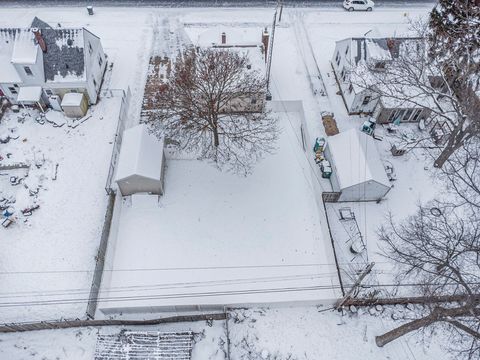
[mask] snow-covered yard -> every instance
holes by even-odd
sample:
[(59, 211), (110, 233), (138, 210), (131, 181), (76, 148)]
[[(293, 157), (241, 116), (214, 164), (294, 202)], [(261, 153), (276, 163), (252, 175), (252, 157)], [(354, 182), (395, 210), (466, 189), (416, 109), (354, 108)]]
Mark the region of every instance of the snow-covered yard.
[[(29, 169), (11, 170), (2, 171), (2, 193), (16, 202), (12, 203), (17, 221), (6, 228), (1, 228), (0, 256), (2, 305), (0, 314), (4, 322), (37, 319), (43, 320), (64, 317), (83, 317), (85, 309), (85, 301), (64, 305), (47, 304), (54, 299), (76, 296), (68, 294), (76, 289), (88, 289), (91, 284), (93, 267), (106, 207), (105, 185), (113, 137), (115, 131), (120, 98), (104, 98), (93, 110), (89, 119), (75, 128), (64, 126), (55, 128), (48, 122), (42, 125), (34, 121), (39, 114), (33, 110), (23, 112), (27, 114), (23, 123), (17, 122), (18, 115), (10, 111), (6, 113), (0, 125), (2, 132), (15, 127), (16, 137), (0, 147), (3, 158), (0, 164), (23, 163), (29, 165)], [(8, 183), (11, 176), (24, 177), (20, 184), (14, 185)], [(22, 215), (21, 210), (39, 205), (30, 216)], [(48, 303), (41, 306), (35, 305), (36, 301)]]
[[(217, 304), (209, 297), (179, 297), (185, 293), (226, 292), (251, 290), (253, 279), (257, 290), (267, 287), (323, 287), (321, 296), (331, 298), (337, 283), (322, 211), (315, 202), (315, 185), (328, 191), (329, 181), (312, 177), (295, 128), (296, 115), (289, 113), (290, 117), (280, 116), (283, 133), (277, 154), (261, 162), (251, 177), (243, 178), (219, 172), (208, 164), (190, 160), (169, 159), (165, 184), (165, 197), (137, 198), (123, 202), (118, 238), (107, 264), (107, 270), (151, 269), (143, 272), (108, 271), (103, 284), (107, 294), (132, 296), (132, 286), (142, 287), (134, 296), (150, 295), (148, 306), (171, 306), (173, 293), (176, 305)], [(59, 161), (58, 180), (49, 180), (39, 194), (41, 206), (28, 223), (0, 232), (1, 272), (60, 271), (48, 274), (0, 274), (2, 293), (28, 291), (27, 299), (46, 290), (54, 297), (65, 298), (65, 289), (80, 289), (82, 301), (65, 307), (56, 306), (0, 308), (4, 321), (82, 316), (84, 309), (106, 204), (104, 186), (115, 125), (110, 117), (113, 110), (100, 102), (96, 112), (104, 118), (91, 119), (74, 130), (26, 122), (30, 130), (14, 142), (27, 136), (27, 147), (34, 138), (44, 139), (35, 143), (53, 164)], [(428, 13), (431, 3), (415, 7), (379, 8), (371, 13), (347, 13), (335, 8), (284, 9), (283, 18), (276, 31), (271, 89), (275, 100), (302, 100), (310, 137), (306, 144), (308, 158), (315, 137), (325, 135), (319, 114), (321, 110), (333, 110), (340, 131), (359, 127), (365, 118), (347, 115), (329, 64), (337, 41), (350, 36), (360, 36), (375, 28), (388, 35), (408, 32), (407, 16), (416, 17)], [(297, 307), (282, 309), (260, 309), (238, 310), (229, 322), (231, 359), (438, 359), (447, 357), (436, 343), (425, 349), (415, 334), (381, 349), (375, 346), (374, 336), (395, 327), (389, 308), (381, 315), (350, 313), (343, 316), (324, 307)], [(161, 24), (164, 19), (183, 22), (194, 39), (199, 36), (203, 29), (233, 27), (257, 31), (271, 23), (272, 11), (268, 9), (186, 9), (98, 8), (94, 17), (88, 17), (84, 8), (1, 9), (0, 26), (24, 26), (37, 14), (48, 22), (87, 27), (101, 37), (105, 51), (114, 65), (109, 88), (131, 87), (134, 100), (130, 124), (134, 124), (139, 114), (143, 87), (150, 51), (154, 24)], [(428, 201), (438, 190), (430, 167), (425, 170), (426, 156), (419, 150), (394, 159), (389, 152), (389, 137), (377, 143), (381, 158), (392, 163), (398, 176), (394, 187), (381, 204), (371, 203), (328, 204), (329, 218), (338, 219), (338, 207), (350, 207), (357, 219), (359, 228), (367, 242), (369, 261), (377, 261), (375, 276), (386, 282), (391, 282), (391, 265), (377, 255), (376, 230), (389, 210), (394, 210), (397, 218), (410, 215), (419, 201)], [(1, 335), (0, 357), (16, 359), (45, 358), (92, 359), (98, 329), (83, 329)], [(204, 327), (207, 335), (194, 350), (193, 359), (223, 359), (224, 324), (218, 321), (212, 328), (188, 324), (154, 328), (163, 331), (192, 329), (201, 332)], [(304, 21), (329, 98), (312, 95), (304, 59), (309, 47), (299, 41), (297, 21)], [(271, 295), (224, 295), (220, 303), (252, 303), (272, 300)], [(335, 241), (346, 242), (345, 229), (338, 221), (331, 224)], [(318, 290), (291, 294), (283, 299), (318, 299)], [(146, 306), (137, 301), (104, 303), (100, 306), (118, 308)], [(105, 328), (100, 332), (119, 332), (120, 328)], [(165, 272), (164, 268), (175, 268), (175, 275)]]
[[(119, 89), (125, 89), (130, 86), (133, 94), (132, 113), (138, 112), (143, 85), (151, 40), (152, 29), (148, 12), (129, 13), (122, 16), (121, 21), (111, 13), (100, 13), (94, 18), (88, 18), (84, 8), (1, 8), (0, 27), (16, 27), (29, 26), (34, 16), (40, 16), (49, 22), (66, 26), (86, 27), (101, 38), (109, 63), (114, 65), (111, 72), (107, 72), (103, 90), (112, 89), (115, 96), (111, 97), (109, 91), (92, 110), (92, 117), (74, 129), (68, 126), (54, 127), (47, 121), (43, 126), (34, 121), (38, 115), (21, 109), (20, 114), (27, 113), (24, 123), (18, 123), (17, 114), (7, 112), (0, 125), (0, 134), (8, 133), (13, 127), (15, 139), (6, 144), (0, 144), (1, 163), (14, 162), (31, 162), (29, 174), (23, 182), (30, 188), (24, 188), (22, 184), (15, 186), (10, 185), (10, 174), (24, 178), (23, 170), (2, 171), (1, 183), (2, 190), (16, 196), (18, 211), (30, 206), (34, 197), (30, 195), (30, 190), (39, 188), (37, 199), (40, 208), (33, 211), (27, 222), (23, 223), (24, 216), (20, 216), (18, 222), (0, 230), (0, 291), (2, 295), (1, 317), (4, 322), (58, 319), (64, 317), (75, 318), (84, 316), (94, 269), (96, 252), (99, 244), (107, 202), (105, 187), (112, 147), (120, 106)], [(57, 163), (57, 179), (52, 181)], [(66, 304), (65, 299), (76, 299)], [(46, 160), (38, 170), (35, 164), (39, 165)]]
[(220, 172), (209, 164), (193, 160), (167, 159), (165, 194), (159, 198), (151, 195), (139, 195), (123, 199), (119, 221), (118, 236), (110, 241), (101, 298), (112, 299), (98, 304), (102, 311), (130, 312), (154, 309), (170, 311), (195, 309), (195, 305), (235, 305), (258, 304), (273, 302), (310, 301), (331, 303), (339, 294), (336, 270), (329, 240), (322, 231), (323, 224), (316, 204), (307, 162), (300, 139), (300, 120), (296, 113), (277, 113), (282, 130), (276, 154), (267, 156), (260, 162), (252, 175), (246, 177)]

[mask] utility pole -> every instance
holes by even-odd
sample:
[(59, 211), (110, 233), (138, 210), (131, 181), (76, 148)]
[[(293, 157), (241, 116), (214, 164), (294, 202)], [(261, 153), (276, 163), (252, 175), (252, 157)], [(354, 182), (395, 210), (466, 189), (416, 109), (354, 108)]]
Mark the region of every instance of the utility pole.
[(270, 79), (271, 65), (273, 52), (273, 48), (275, 31), (277, 16), (278, 4), (277, 2), (277, 7), (276, 7), (273, 19), (272, 27), (272, 31), (270, 41), (268, 52), (268, 57), (266, 73), (266, 100), (272, 100), (272, 96), (270, 90)]
[(361, 283), (366, 276), (370, 273), (372, 269), (375, 264), (376, 263), (372, 262), (365, 268), (351, 288), (344, 296), (344, 297), (337, 302), (335, 306), (336, 310), (342, 307), (348, 299), (350, 299), (352, 295), (355, 290)]
[(277, 8), (279, 5), (280, 9), (279, 17), (278, 21), (281, 22), (282, 15), (283, 9), (283, 0), (277, 0)]

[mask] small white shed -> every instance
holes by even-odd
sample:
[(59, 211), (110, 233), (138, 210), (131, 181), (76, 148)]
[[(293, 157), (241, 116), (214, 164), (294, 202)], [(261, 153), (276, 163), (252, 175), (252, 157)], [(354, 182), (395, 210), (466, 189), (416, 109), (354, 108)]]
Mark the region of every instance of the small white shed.
[(121, 148), (115, 180), (123, 196), (139, 193), (148, 193), (162, 195), (164, 191), (163, 181), (164, 177), (165, 158), (164, 151), (164, 139), (159, 140), (154, 134), (150, 134), (147, 128), (143, 123), (124, 131)]
[(381, 160), (375, 145), (375, 140), (370, 136), (355, 129), (352, 129), (328, 138), (327, 145), (325, 152), (326, 158), (331, 161), (332, 171), (331, 181), (334, 192), (340, 192), (341, 194), (338, 201), (376, 201), (381, 199), (387, 194), (391, 187)]
[(66, 93), (63, 97), (62, 101), (61, 106), (66, 116), (72, 118), (79, 118), (84, 117), (88, 109), (88, 104), (86, 99), (83, 93), (77, 93), (69, 92), (71, 93)]

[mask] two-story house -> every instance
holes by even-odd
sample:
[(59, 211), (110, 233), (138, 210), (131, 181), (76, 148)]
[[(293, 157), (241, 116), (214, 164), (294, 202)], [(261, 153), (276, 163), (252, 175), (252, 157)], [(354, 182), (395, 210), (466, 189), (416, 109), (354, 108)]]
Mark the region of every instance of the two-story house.
[(64, 94), (72, 92), (83, 93), (90, 105), (97, 102), (107, 61), (99, 38), (84, 28), (71, 28), (53, 27), (35, 17), (30, 28), (0, 28), (0, 96), (4, 96), (13, 104), (20, 102), (24, 104), (33, 103), (46, 104), (58, 109)]
[(427, 118), (431, 112), (425, 107), (416, 106), (410, 103), (397, 101), (393, 98), (382, 97), (375, 91), (374, 76), (369, 76), (373, 72), (380, 74), (384, 71), (386, 66), (393, 63), (400, 53), (402, 44), (408, 41), (421, 41), (417, 38), (385, 38), (360, 37), (344, 39), (336, 42), (335, 51), (331, 63), (340, 91), (349, 114), (369, 114), (374, 116), (378, 123), (388, 123), (396, 121), (407, 122), (415, 122)]

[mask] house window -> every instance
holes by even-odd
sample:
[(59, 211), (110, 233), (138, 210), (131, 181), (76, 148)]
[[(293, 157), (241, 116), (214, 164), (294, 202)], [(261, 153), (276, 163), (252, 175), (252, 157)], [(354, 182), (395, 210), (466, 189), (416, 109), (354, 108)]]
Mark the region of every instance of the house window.
[(353, 91), (353, 86), (351, 83), (349, 87), (349, 92), (352, 93)]
[(416, 111), (415, 109), (415, 112), (412, 118), (412, 121), (417, 121), (422, 111), (421, 109), (417, 109)]
[(91, 43), (90, 45), (90, 41), (88, 44), (89, 52), (90, 56), (93, 52), (93, 49)]
[(33, 76), (33, 73), (29, 66), (24, 66), (24, 70), (26, 74), (26, 75), (31, 76)]
[(93, 79), (93, 83), (95, 88), (97, 87), (97, 83), (95, 79)]
[(8, 87), (9, 91), (13, 94), (17, 94), (18, 93), (16, 88), (14, 87)]
[(380, 62), (376, 62), (374, 68), (377, 70), (381, 70), (385, 69), (386, 63), (382, 61), (378, 61)]
[(45, 89), (45, 91), (46, 95), (51, 96), (49, 95), (53, 95), (53, 93), (51, 89)]
[(370, 102), (371, 98), (371, 96), (365, 96), (363, 100), (362, 105), (366, 105)]
[(392, 110), (389, 116), (388, 120), (389, 122), (393, 122), (393, 119), (394, 121), (396, 111), (394, 110)]
[(337, 52), (337, 59), (336, 57), (337, 66), (340, 64), (341, 58), (340, 54)]
[(99, 56), (98, 61), (100, 68), (102, 66), (103, 62), (103, 60), (101, 56)]
[(349, 50), (349, 46), (347, 45), (345, 53), (345, 55), (347, 55)]
[(408, 109), (404, 114), (402, 120), (403, 121), (408, 121), (410, 118), (413, 112), (413, 109)]
[(257, 99), (256, 98), (252, 98), (251, 100), (251, 104), (253, 105), (257, 103)]
[(342, 81), (345, 81), (346, 72), (345, 69), (342, 69), (341, 73), (341, 77)]

